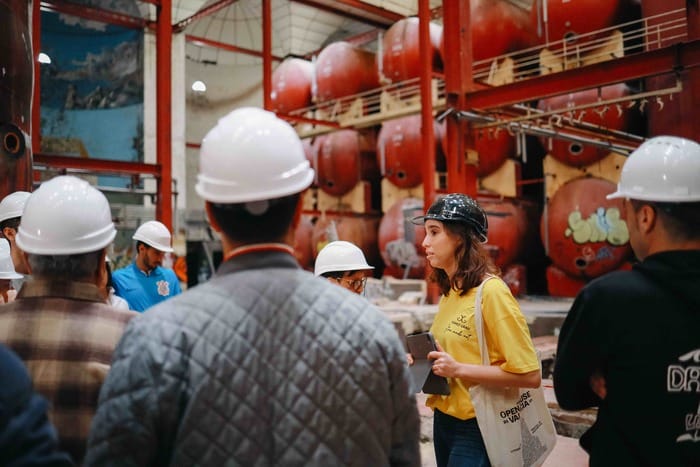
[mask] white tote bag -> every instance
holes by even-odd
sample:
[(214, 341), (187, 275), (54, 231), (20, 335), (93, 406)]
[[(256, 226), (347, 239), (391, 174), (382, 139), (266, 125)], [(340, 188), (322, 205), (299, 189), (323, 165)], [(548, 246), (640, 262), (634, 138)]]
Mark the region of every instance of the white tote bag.
[[(493, 467), (540, 466), (551, 452), (556, 442), (556, 431), (540, 385), (538, 389), (499, 387), (476, 385), (469, 390), (479, 427), (483, 437), (490, 462)], [(494, 276), (486, 278), (478, 288), (475, 304), (475, 324), (483, 365), (491, 365), (484, 336), (481, 304), (483, 284)]]

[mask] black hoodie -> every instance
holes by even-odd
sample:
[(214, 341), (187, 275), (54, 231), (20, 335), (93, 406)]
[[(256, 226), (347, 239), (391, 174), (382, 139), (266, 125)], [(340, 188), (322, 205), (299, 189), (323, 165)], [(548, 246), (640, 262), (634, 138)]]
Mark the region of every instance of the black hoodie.
[[(590, 453), (590, 466), (700, 466), (700, 250), (663, 252), (649, 256), (630, 271), (610, 273), (591, 282), (579, 293), (562, 327), (559, 339), (554, 376), (554, 387), (559, 405), (566, 410), (578, 410), (594, 406), (599, 406), (597, 421), (581, 440), (581, 445)], [(600, 372), (607, 381), (607, 397), (602, 401), (590, 390), (589, 379), (594, 372)]]

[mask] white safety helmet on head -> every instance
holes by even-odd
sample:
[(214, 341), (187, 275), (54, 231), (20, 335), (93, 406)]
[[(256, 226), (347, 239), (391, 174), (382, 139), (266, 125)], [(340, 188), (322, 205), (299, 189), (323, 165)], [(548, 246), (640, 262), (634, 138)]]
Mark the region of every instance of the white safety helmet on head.
[(202, 142), (200, 154), (200, 168), (195, 190), (204, 200), (216, 203), (245, 203), (279, 198), (301, 192), (313, 183), (314, 173), (307, 159), (300, 139), (289, 123), (277, 117), (274, 113), (257, 108), (248, 107), (235, 110), (219, 120), (216, 126), (208, 132)]
[(14, 266), (11, 256), (10, 250), (10, 246), (8, 240), (3, 238), (4, 239), (0, 239), (0, 279), (10, 280), (13, 279), (19, 279), (23, 278), (23, 275), (16, 272)]
[(173, 252), (174, 250), (171, 246), (171, 236), (170, 232), (166, 226), (160, 222), (156, 221), (148, 221), (140, 226), (131, 238), (134, 240), (140, 241), (162, 252)]
[(345, 241), (334, 241), (327, 244), (318, 254), (315, 262), (314, 275), (319, 276), (328, 272), (345, 271), (368, 270), (375, 269), (368, 264), (361, 249), (352, 243)]
[(16, 191), (4, 197), (0, 203), (0, 222), (4, 222), (6, 220), (14, 218), (21, 217), (26, 203), (31, 193), (24, 191)]
[(58, 176), (43, 183), (29, 198), (26, 204), (16, 239), (19, 248), (30, 254), (47, 255), (60, 255), (81, 254), (100, 250), (111, 244), (117, 233), (112, 221), (111, 210), (105, 195), (85, 181), (73, 176)]
[(626, 198), (644, 201), (669, 202), (700, 202), (700, 144), (689, 139), (672, 136), (657, 136), (646, 141), (630, 154), (623, 167), (617, 191), (607, 196), (608, 199), (619, 198)]

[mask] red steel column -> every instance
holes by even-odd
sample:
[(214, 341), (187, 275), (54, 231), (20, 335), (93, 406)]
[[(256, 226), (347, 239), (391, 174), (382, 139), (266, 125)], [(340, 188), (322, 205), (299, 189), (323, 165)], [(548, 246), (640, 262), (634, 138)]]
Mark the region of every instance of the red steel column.
[(272, 27), (271, 0), (262, 0), (263, 45), (263, 107), (267, 110), (271, 110), (272, 106), (271, 96), (272, 84)]
[(687, 0), (686, 3), (687, 14), (688, 28), (688, 40), (691, 41), (700, 38), (700, 0)]
[(172, 173), (172, 93), (171, 85), (172, 77), (172, 5), (170, 0), (163, 0), (157, 8), (156, 47), (156, 113), (157, 117), (156, 128), (156, 157), (157, 163), (160, 167), (160, 175), (157, 179), (157, 185), (156, 218), (172, 230), (173, 226)]
[(435, 197), (435, 173), (436, 169), (435, 156), (435, 142), (431, 88), (432, 72), (432, 44), (430, 38), (430, 9), (429, 0), (419, 0), (418, 8), (419, 16), (419, 47), (421, 68), (420, 69), (421, 109), (421, 128), (423, 161), (422, 168), (424, 208), (427, 212)]
[[(455, 1), (451, 0), (443, 0), (443, 15), (445, 86), (447, 108), (457, 111), (467, 109), (466, 93), (475, 90), (472, 73), (472, 63), (473, 59), (470, 20), (470, 0)], [(466, 164), (466, 155), (468, 126), (466, 122), (451, 115), (446, 118), (447, 150), (447, 192), (460, 192), (475, 197), (477, 191), (476, 166)]]
[[(33, 89), (31, 109), (31, 123), (30, 127), (31, 145), (31, 151), (28, 153), (32, 154), (40, 151), (41, 137), (41, 127), (40, 123), (41, 119), (40, 104), (41, 104), (40, 87), (40, 69), (41, 65), (38, 61), (38, 57), (41, 50), (41, 22), (40, 1), (34, 0), (32, 4), (32, 47), (33, 69)], [(31, 188), (32, 180), (27, 180), (28, 191), (32, 191)]]

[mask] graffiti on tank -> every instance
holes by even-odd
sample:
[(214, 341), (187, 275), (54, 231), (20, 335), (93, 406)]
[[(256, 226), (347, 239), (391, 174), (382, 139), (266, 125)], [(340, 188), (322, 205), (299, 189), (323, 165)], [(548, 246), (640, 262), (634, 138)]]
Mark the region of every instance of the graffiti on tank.
[(621, 218), (619, 209), (615, 207), (606, 208), (604, 207), (598, 207), (595, 212), (585, 219), (580, 211), (576, 210), (571, 212), (568, 217), (568, 226), (565, 232), (565, 237), (571, 237), (574, 242), (578, 244), (602, 242), (606, 242), (614, 246), (619, 246), (628, 243), (629, 239), (629, 233), (625, 221)]
[[(700, 393), (700, 349), (696, 349), (678, 357), (678, 363), (667, 366), (667, 392), (679, 394), (696, 394)], [(699, 404), (697, 410), (687, 413), (684, 420), (685, 432), (677, 437), (676, 442), (700, 442), (700, 406)]]

